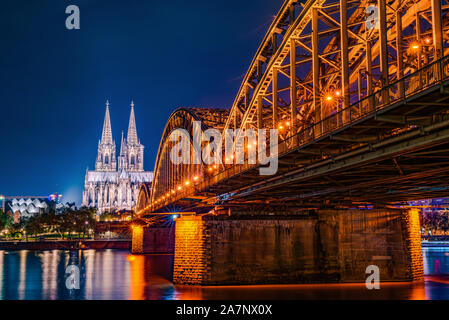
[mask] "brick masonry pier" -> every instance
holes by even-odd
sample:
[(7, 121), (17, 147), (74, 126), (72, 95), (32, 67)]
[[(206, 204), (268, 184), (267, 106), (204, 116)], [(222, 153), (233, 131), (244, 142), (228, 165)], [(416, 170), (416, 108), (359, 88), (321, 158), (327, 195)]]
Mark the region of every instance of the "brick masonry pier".
[(174, 282), (178, 284), (205, 285), (306, 283), (333, 282), (364, 282), (367, 276), (365, 272), (367, 265), (379, 266), (381, 281), (406, 281), (423, 279), (423, 268), (418, 211), (414, 209), (409, 210), (389, 209), (373, 209), (371, 210), (323, 210), (309, 215), (279, 216), (183, 216), (176, 220), (174, 270)]
[(132, 254), (157, 253), (174, 253), (174, 244), (175, 232), (173, 224), (172, 226), (137, 226), (133, 227), (132, 240)]

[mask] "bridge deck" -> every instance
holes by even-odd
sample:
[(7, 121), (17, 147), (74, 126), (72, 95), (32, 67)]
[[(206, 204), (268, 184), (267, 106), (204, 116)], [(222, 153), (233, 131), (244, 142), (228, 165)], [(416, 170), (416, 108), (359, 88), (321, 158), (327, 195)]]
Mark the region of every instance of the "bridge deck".
[[(279, 170), (275, 176), (260, 176), (258, 165), (247, 165), (235, 166), (196, 186), (197, 195), (218, 195), (219, 203), (238, 201), (248, 202), (281, 203), (293, 199), (297, 205), (309, 205), (330, 201), (344, 204), (346, 200), (376, 203), (384, 203), (449, 195), (446, 181), (449, 176), (449, 164), (444, 153), (449, 150), (449, 118), (447, 114), (449, 110), (449, 95), (443, 90), (449, 83), (448, 57), (436, 63), (432, 64), (350, 107), (299, 133), (296, 146), (293, 136), (279, 143)], [(174, 205), (192, 208), (203, 205), (193, 194), (179, 199)], [(392, 103), (381, 103), (386, 91)], [(440, 78), (434, 76), (434, 70), (445, 72)], [(370, 98), (376, 107), (369, 111), (369, 103)], [(398, 90), (400, 84), (404, 85), (402, 97)], [(421, 77), (421, 85), (417, 87), (415, 81)], [(343, 120), (345, 116), (350, 118), (344, 124)], [(315, 138), (320, 129), (322, 134)]]

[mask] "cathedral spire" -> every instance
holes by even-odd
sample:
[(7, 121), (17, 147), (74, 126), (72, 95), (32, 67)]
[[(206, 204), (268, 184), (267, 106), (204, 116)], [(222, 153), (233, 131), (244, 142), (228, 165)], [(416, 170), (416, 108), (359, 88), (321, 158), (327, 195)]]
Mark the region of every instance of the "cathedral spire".
[(124, 138), (124, 133), (122, 129), (121, 144), (120, 151), (120, 155), (123, 156), (125, 152), (124, 151), (124, 143), (125, 145)]
[(130, 116), (128, 129), (127, 136), (127, 144), (130, 145), (137, 145), (138, 143), (137, 133), (135, 120), (134, 111), (134, 103), (132, 100), (131, 105), (131, 111)]
[(103, 144), (112, 144), (113, 142), (112, 137), (112, 133), (110, 120), (109, 109), (109, 102), (107, 99), (106, 104), (106, 111), (105, 115), (103, 128), (101, 142)]

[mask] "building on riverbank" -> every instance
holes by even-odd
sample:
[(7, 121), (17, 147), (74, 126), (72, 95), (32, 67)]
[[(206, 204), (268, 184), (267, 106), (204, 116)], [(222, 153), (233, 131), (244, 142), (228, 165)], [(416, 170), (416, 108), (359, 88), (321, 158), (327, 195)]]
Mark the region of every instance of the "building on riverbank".
[(154, 172), (144, 171), (144, 147), (138, 138), (134, 113), (134, 102), (131, 103), (131, 110), (127, 135), (126, 140), (122, 132), (120, 151), (120, 155), (116, 158), (116, 144), (112, 137), (112, 133), (109, 110), (109, 102), (106, 102), (106, 111), (101, 139), (99, 140), (96, 160), (95, 165), (95, 170), (86, 170), (85, 181), (82, 206), (92, 207), (96, 207), (98, 214), (108, 211), (133, 210), (136, 205), (140, 184), (152, 182)]
[(14, 219), (14, 223), (18, 223), (21, 219), (28, 218), (38, 215), (48, 213), (52, 210), (56, 212), (58, 209), (63, 207), (63, 205), (60, 201), (62, 195), (56, 195), (51, 195), (47, 197), (38, 196), (34, 197), (26, 196), (6, 197), (5, 204), (5, 212)]

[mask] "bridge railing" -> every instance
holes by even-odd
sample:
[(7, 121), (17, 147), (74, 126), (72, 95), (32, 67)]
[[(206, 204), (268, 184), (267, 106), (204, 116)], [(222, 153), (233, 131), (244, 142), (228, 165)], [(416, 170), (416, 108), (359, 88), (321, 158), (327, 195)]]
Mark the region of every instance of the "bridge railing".
[(278, 147), (278, 154), (281, 155), (293, 149), (304, 145), (322, 137), (331, 134), (337, 130), (350, 125), (354, 122), (396, 103), (404, 101), (411, 96), (434, 86), (438, 85), (443, 81), (449, 79), (449, 56), (447, 56), (426, 66), (394, 82), (371, 95), (364, 98), (320, 121), (279, 142)]
[[(278, 154), (282, 155), (321, 137), (331, 134), (335, 131), (351, 124), (354, 122), (397, 102), (403, 101), (409, 97), (449, 79), (449, 56), (447, 56), (426, 66), (392, 83), (371, 95), (364, 98), (339, 111), (315, 124), (301, 130), (297, 133), (283, 140), (278, 143)], [(234, 165), (217, 174), (200, 184), (205, 186), (217, 183), (222, 180), (233, 176), (256, 166), (245, 163), (241, 165)]]
[[(363, 98), (355, 103), (310, 126), (283, 140), (278, 143), (278, 156), (281, 156), (295, 149), (352, 124), (356, 121), (373, 114), (395, 103), (406, 100), (409, 97), (429, 88), (440, 84), (444, 81), (449, 79), (449, 56), (446, 56), (441, 59), (425, 66), (419, 70), (405, 76), (399, 80), (392, 83), (371, 95)], [(259, 166), (258, 164), (252, 164), (246, 163), (233, 165), (218, 173), (205, 179), (189, 188), (185, 189), (174, 197), (159, 204), (155, 207), (161, 207), (178, 199), (186, 198), (198, 191), (206, 190), (210, 186)], [(151, 211), (157, 208), (150, 208)]]

